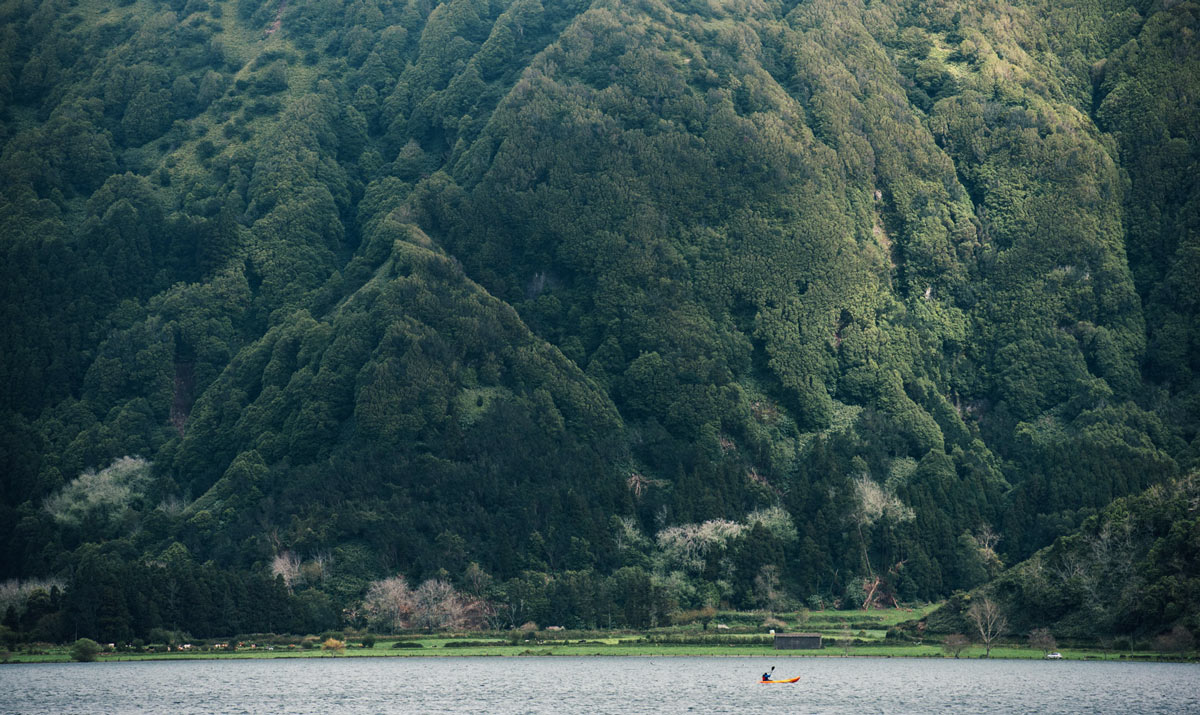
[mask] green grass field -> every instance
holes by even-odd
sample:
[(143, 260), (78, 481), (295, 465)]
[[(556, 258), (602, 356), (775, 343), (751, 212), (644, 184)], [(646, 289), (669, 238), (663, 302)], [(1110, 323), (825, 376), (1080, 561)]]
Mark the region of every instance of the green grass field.
[[(245, 649), (234, 652), (206, 651), (151, 653), (103, 653), (97, 661), (241, 659), (371, 657), (455, 657), (478, 656), (514, 657), (527, 656), (721, 656), (786, 658), (831, 657), (876, 657), (947, 658), (939, 645), (857, 645), (845, 647), (835, 645), (812, 651), (776, 651), (772, 646), (759, 644), (735, 645), (663, 645), (629, 642), (630, 638), (588, 639), (586, 643), (523, 643), (512, 645), (456, 648), (445, 646), (455, 640), (448, 638), (421, 639), (423, 648), (391, 649), (391, 641), (381, 641), (371, 648), (352, 646), (340, 652), (278, 648), (274, 650)], [(1065, 660), (1159, 660), (1161, 655), (1153, 652), (1116, 653), (1082, 649), (1061, 649)], [(68, 647), (54, 647), (38, 653), (10, 653), (6, 663), (70, 662)], [(993, 659), (1043, 659), (1042, 651), (1022, 647), (1005, 646), (992, 648)], [(971, 647), (959, 655), (963, 660), (983, 657), (983, 647)]]
[[(361, 647), (361, 636), (347, 635), (345, 650), (327, 651), (318, 646), (305, 648), (295, 643), (279, 643), (277, 637), (247, 637), (235, 652), (195, 644), (192, 649), (161, 652), (113, 652), (100, 654), (99, 661), (360, 657), (567, 656), (684, 656), (841, 657), (947, 657), (939, 643), (886, 643), (886, 629), (904, 621), (921, 618), (937, 604), (919, 608), (864, 611), (817, 611), (774, 615), (784, 626), (773, 625), (778, 631), (822, 633), (825, 646), (821, 650), (775, 651), (762, 613), (719, 612), (706, 629), (698, 623), (637, 632), (587, 631), (546, 631), (516, 634), (503, 632), (428, 635), (378, 636), (372, 647)], [(10, 653), (0, 652), (0, 660), (9, 663), (70, 662), (69, 646), (40, 645)], [(1162, 655), (1154, 652), (1115, 653), (1097, 650), (1062, 648), (1063, 659), (1078, 660), (1159, 659)], [(992, 649), (991, 658), (1042, 659), (1043, 653), (1014, 642)], [(974, 645), (959, 654), (962, 659), (983, 657), (985, 649)], [(399, 641), (410, 647), (394, 648)]]

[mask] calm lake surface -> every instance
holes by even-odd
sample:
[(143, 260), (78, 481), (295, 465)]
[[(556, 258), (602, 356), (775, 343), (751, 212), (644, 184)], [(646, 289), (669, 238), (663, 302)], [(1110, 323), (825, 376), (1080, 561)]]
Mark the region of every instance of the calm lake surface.
[[(1200, 666), (1194, 664), (825, 658), (574, 657), (524, 658), (365, 658), (18, 665), (0, 667), (0, 711), (19, 713), (109, 713), (132, 712), (210, 713), (516, 713), (884, 713), (952, 712), (959, 713), (1200, 713)], [(773, 664), (779, 676), (803, 676), (795, 685), (760, 685), (755, 680)]]

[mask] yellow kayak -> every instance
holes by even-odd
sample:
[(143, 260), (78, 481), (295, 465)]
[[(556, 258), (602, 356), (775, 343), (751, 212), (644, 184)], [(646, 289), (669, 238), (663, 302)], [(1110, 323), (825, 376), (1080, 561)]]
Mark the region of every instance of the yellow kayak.
[(791, 679), (785, 680), (760, 680), (759, 682), (763, 684), (790, 683), (795, 683), (800, 679), (800, 675), (796, 677)]

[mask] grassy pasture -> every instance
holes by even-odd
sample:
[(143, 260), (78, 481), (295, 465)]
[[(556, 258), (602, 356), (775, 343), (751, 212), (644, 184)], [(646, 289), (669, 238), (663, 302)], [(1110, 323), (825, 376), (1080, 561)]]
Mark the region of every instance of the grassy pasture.
[[(245, 636), (236, 650), (197, 643), (189, 649), (146, 648), (146, 652), (108, 651), (99, 655), (98, 661), (300, 658), (369, 657), (560, 656), (686, 656), (839, 657), (947, 657), (938, 642), (890, 643), (884, 639), (888, 627), (926, 615), (936, 604), (919, 608), (863, 611), (816, 611), (774, 615), (786, 625), (775, 629), (784, 632), (814, 632), (826, 637), (821, 650), (776, 651), (762, 613), (719, 612), (706, 629), (699, 623), (641, 631), (569, 631), (499, 632), (423, 635), (377, 636), (371, 647), (363, 647), (361, 635), (347, 634), (345, 650), (326, 651), (310, 636), (306, 648), (299, 638)], [(7, 663), (70, 662), (69, 646), (36, 645), (10, 653), (0, 652), (0, 660)], [(1064, 660), (1158, 660), (1163, 654), (1147, 651), (1119, 653), (1091, 649), (1061, 648)], [(1015, 640), (992, 649), (991, 658), (1016, 659), (1042, 659), (1044, 654)], [(963, 659), (984, 657), (984, 648), (972, 645), (958, 656)]]

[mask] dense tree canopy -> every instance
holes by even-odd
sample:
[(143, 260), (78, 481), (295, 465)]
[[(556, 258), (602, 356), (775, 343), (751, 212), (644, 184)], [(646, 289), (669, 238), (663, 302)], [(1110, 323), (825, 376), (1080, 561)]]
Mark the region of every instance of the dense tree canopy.
[[(914, 0), (690, 3), (673, 0), (357, 0), (351, 2), (4, 0), (0, 7), (0, 579), (11, 580), (12, 627), (34, 638), (128, 640), (161, 628), (209, 635), (361, 625), (388, 579), (440, 589), (439, 603), (475, 604), (470, 622), (643, 626), (706, 605), (775, 608), (782, 602), (862, 604), (866, 582), (894, 599), (934, 599), (977, 586), (1096, 518), (1115, 500), (1169, 483), (1200, 465), (1200, 201), (1197, 3)], [(1195, 624), (1172, 591), (1154, 611), (1157, 625)], [(1044, 593), (1009, 575), (1011, 598), (1043, 599)], [(1105, 627), (1129, 630), (1117, 609)]]

